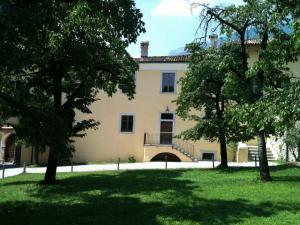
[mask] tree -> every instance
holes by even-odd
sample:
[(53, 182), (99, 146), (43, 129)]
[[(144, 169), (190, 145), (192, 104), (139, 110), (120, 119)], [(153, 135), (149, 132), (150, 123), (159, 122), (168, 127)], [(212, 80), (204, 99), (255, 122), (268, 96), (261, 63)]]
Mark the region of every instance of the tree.
[(227, 157), (227, 148), (226, 144), (233, 141), (249, 140), (251, 137), (241, 125), (229, 123), (230, 119), (226, 116), (226, 112), (235, 102), (231, 99), (238, 98), (238, 93), (231, 93), (226, 83), (226, 79), (230, 70), (225, 66), (224, 61), (228, 56), (228, 51), (235, 52), (236, 45), (232, 44), (223, 44), (219, 48), (211, 47), (207, 49), (200, 43), (193, 43), (186, 46), (191, 55), (186, 76), (180, 79), (181, 91), (176, 101), (177, 107), (176, 113), (182, 118), (191, 120), (196, 122), (195, 126), (183, 132), (179, 135), (185, 139), (198, 140), (203, 137), (211, 141), (218, 141), (220, 144), (221, 162), (220, 167), (224, 168), (228, 168)]
[[(121, 0), (111, 1), (97, 0), (75, 1), (58, 1), (52, 0), (40, 1), (18, 0), (13, 1), (3, 0), (0, 6), (0, 23), (1, 27), (0, 40), (1, 45), (0, 62), (1, 79), (0, 84), (0, 97), (12, 110), (12, 116), (17, 116), (28, 126), (31, 122), (36, 132), (29, 135), (38, 135), (30, 139), (38, 142), (37, 144), (49, 146), (50, 150), (46, 174), (44, 180), (45, 184), (55, 183), (57, 165), (62, 155), (66, 155), (70, 150), (70, 144), (73, 137), (83, 137), (85, 129), (96, 128), (100, 122), (90, 119), (75, 121), (76, 113), (91, 113), (89, 106), (98, 99), (97, 95), (101, 89), (110, 96), (119, 89), (131, 99), (133, 98), (135, 86), (132, 74), (139, 68), (127, 52), (126, 48), (130, 43), (135, 42), (138, 35), (145, 31), (141, 13), (132, 0)], [(17, 85), (12, 85), (13, 81)]]
[[(299, 139), (300, 103), (300, 81), (294, 81), (296, 82), (290, 83), (288, 87), (272, 92), (270, 92), (262, 97), (258, 102), (252, 104), (250, 108), (245, 106), (239, 108), (244, 116), (245, 120), (238, 120), (247, 123), (253, 123), (260, 127), (268, 125), (269, 128), (272, 124), (272, 132), (276, 137), (280, 138), (289, 146), (289, 150), (293, 152), (296, 160), (297, 156), (298, 146), (300, 144)], [(251, 115), (256, 114), (256, 117)]]
[[(244, 5), (239, 6), (215, 7), (210, 7), (206, 5), (201, 5), (203, 9), (200, 15), (200, 26), (204, 31), (204, 38), (206, 38), (207, 32), (211, 27), (213, 32), (218, 32), (222, 35), (226, 34), (228, 38), (236, 42), (240, 47), (240, 59), (237, 59), (233, 65), (228, 61), (227, 66), (235, 76), (231, 78), (234, 85), (232, 91), (234, 92), (244, 87), (245, 93), (236, 107), (234, 120), (241, 122), (241, 124), (246, 124), (250, 132), (255, 132), (257, 137), (260, 167), (260, 176), (262, 181), (270, 181), (271, 179), (267, 158), (266, 149), (266, 137), (272, 130), (272, 124), (262, 120), (267, 123), (255, 123), (255, 118), (262, 117), (250, 108), (258, 102), (267, 94), (280, 88), (282, 82), (288, 80), (291, 76), (286, 65), (289, 62), (297, 60), (298, 53), (295, 49), (292, 32), (286, 32), (284, 27), (291, 27), (292, 22), (288, 11), (278, 12), (276, 6), (276, 2), (271, 0), (266, 1), (254, 0), (247, 0)], [(249, 32), (255, 33), (257, 45), (259, 46), (258, 55), (258, 60), (251, 64), (248, 61), (248, 50), (247, 41)], [(243, 110), (240, 110), (238, 106), (242, 106), (252, 112), (252, 114), (247, 113)], [(242, 123), (241, 121), (246, 121), (246, 123)]]
[(296, 127), (291, 128), (287, 131), (285, 136), (284, 141), (288, 147), (288, 149), (292, 154), (296, 161), (300, 162), (300, 132), (299, 125), (294, 126)]

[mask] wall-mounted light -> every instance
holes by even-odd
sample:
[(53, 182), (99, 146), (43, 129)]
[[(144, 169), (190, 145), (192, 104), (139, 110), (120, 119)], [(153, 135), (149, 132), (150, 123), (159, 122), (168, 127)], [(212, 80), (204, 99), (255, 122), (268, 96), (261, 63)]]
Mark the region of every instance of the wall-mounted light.
[(169, 107), (167, 105), (165, 112), (168, 113), (170, 112)]

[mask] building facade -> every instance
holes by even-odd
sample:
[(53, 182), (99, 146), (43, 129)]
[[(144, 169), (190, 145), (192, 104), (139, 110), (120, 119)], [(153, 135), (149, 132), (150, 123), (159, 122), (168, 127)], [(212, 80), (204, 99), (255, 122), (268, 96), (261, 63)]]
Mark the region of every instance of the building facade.
[[(93, 119), (100, 121), (100, 126), (98, 130), (90, 130), (85, 138), (76, 139), (75, 145), (76, 151), (74, 155), (75, 160), (80, 162), (91, 161), (116, 161), (119, 157), (122, 161), (126, 161), (129, 157), (133, 157), (138, 161), (149, 161), (164, 160), (166, 154), (169, 160), (186, 161), (209, 159), (213, 156), (216, 160), (220, 160), (219, 145), (217, 142), (211, 143), (205, 140), (201, 140), (196, 142), (184, 141), (172, 137), (193, 126), (193, 122), (181, 120), (175, 113), (176, 107), (174, 101), (180, 91), (180, 87), (177, 83), (181, 77), (185, 76), (189, 57), (185, 55), (177, 56), (159, 56), (149, 57), (147, 54), (148, 43), (141, 43), (141, 58), (135, 59), (139, 64), (139, 71), (135, 73), (136, 91), (134, 99), (129, 101), (121, 92), (109, 97), (105, 93), (101, 93), (99, 97), (101, 100), (92, 105)], [(229, 152), (229, 158), (233, 160), (233, 153)], [(83, 119), (85, 115), (79, 114), (78, 118)]]
[[(75, 114), (78, 120), (93, 118), (101, 123), (97, 130), (89, 129), (85, 137), (76, 139), (74, 144), (76, 149), (73, 160), (80, 163), (111, 162), (119, 160), (126, 161), (133, 158), (137, 161), (164, 161), (166, 156), (169, 161), (182, 161), (189, 162), (201, 160), (220, 160), (219, 142), (210, 142), (203, 139), (195, 142), (179, 140), (173, 137), (177, 134), (195, 125), (193, 121), (184, 121), (175, 114), (176, 108), (174, 101), (180, 91), (179, 79), (185, 76), (187, 69), (189, 56), (185, 55), (177, 56), (148, 56), (148, 42), (142, 42), (141, 47), (141, 57), (136, 59), (140, 69), (134, 75), (136, 87), (136, 93), (134, 99), (130, 100), (120, 91), (111, 97), (103, 92), (99, 93), (99, 100), (91, 105), (92, 114), (85, 115), (80, 113)], [(36, 154), (32, 148), (23, 146), (20, 154), (16, 151), (13, 142), (15, 135), (13, 128), (8, 126), (2, 128), (0, 133), (1, 139), (0, 160), (24, 162), (35, 163), (37, 157), (40, 163), (47, 161), (48, 151)], [(239, 143), (237, 149), (232, 149), (228, 145), (228, 160), (235, 160), (242, 162), (253, 160), (257, 154), (257, 142), (253, 140), (247, 143)], [(267, 140), (267, 146), (269, 159), (278, 159), (284, 155), (283, 151), (285, 147), (283, 143), (279, 144), (271, 138)], [(249, 64), (256, 62), (258, 47), (257, 42), (248, 42)], [(288, 65), (295, 76), (300, 77), (300, 61)]]

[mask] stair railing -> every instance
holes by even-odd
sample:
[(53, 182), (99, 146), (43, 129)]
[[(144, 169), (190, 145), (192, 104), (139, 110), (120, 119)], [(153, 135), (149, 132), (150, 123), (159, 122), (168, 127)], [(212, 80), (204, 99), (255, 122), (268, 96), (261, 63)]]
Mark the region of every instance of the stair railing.
[(194, 144), (191, 143), (181, 139), (177, 138), (173, 138), (173, 148), (178, 148), (178, 150), (180, 150), (186, 153), (195, 158), (194, 153)]

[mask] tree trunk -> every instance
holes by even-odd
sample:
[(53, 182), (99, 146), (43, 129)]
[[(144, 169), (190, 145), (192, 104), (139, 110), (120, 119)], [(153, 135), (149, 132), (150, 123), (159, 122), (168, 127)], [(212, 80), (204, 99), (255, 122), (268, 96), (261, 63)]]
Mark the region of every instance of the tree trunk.
[(44, 179), (42, 183), (45, 184), (54, 184), (56, 180), (56, 171), (58, 164), (59, 159), (58, 152), (55, 148), (51, 147), (50, 149), (47, 168), (44, 178)]
[(39, 152), (35, 147), (34, 156), (35, 162), (38, 166), (39, 164)]
[(300, 146), (298, 146), (297, 151), (298, 154), (296, 158), (295, 156), (295, 160), (298, 162), (300, 162)]
[[(57, 69), (53, 71), (53, 100), (54, 98), (53, 105), (54, 113), (53, 117), (56, 122), (53, 124), (54, 128), (55, 129), (52, 130), (57, 131), (61, 130), (60, 123), (61, 108), (62, 90), (62, 76), (63, 72), (60, 69), (59, 65), (57, 64), (56, 63), (54, 68)], [(59, 133), (53, 133), (51, 138), (52, 143), (50, 147), (50, 149), (47, 167), (46, 173), (44, 179), (42, 183), (45, 184), (54, 184), (56, 180), (56, 170), (58, 165), (60, 152), (60, 145), (56, 143), (62, 138)]]
[(31, 158), (30, 163), (32, 166), (33, 162), (33, 155), (34, 149), (32, 145), (31, 150)]
[(258, 146), (259, 164), (260, 173), (260, 177), (262, 181), (271, 181), (271, 178), (268, 163), (266, 147), (265, 135), (264, 131), (259, 131), (257, 132)]
[(228, 168), (227, 155), (227, 150), (225, 134), (223, 131), (220, 131), (219, 139), (220, 143), (220, 148), (221, 162), (220, 167), (223, 168)]

